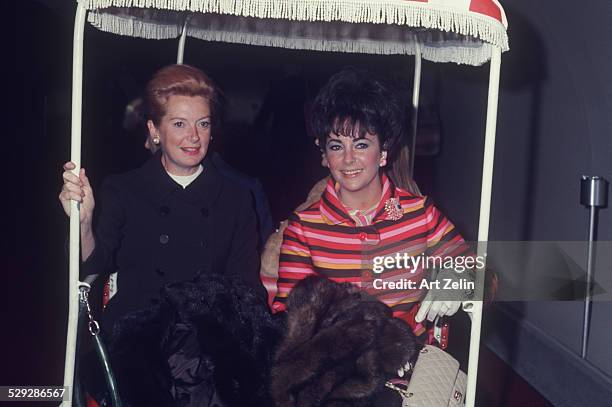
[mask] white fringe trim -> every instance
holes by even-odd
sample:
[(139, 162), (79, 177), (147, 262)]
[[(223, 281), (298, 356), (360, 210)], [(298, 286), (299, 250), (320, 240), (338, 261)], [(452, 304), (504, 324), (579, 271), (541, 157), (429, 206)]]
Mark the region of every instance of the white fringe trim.
[[(124, 17), (114, 17), (108, 7), (128, 7), (234, 15), (236, 16), (306, 21), (341, 21), (351, 23), (387, 24), (423, 28), (469, 36), (499, 47), (505, 52), (509, 49), (506, 28), (501, 22), (491, 17), (461, 9), (403, 0), (215, 0), (78, 0), (91, 10), (89, 21), (102, 30), (125, 35), (133, 35), (146, 38), (168, 38), (179, 35), (180, 27), (162, 22), (158, 29), (153, 21), (140, 22)], [(342, 45), (342, 41), (306, 40), (295, 40), (240, 33), (215, 33), (205, 29), (200, 35), (193, 29), (193, 35), (204, 39), (251, 44), (331, 51), (381, 53), (407, 53), (395, 45), (380, 45), (350, 44)], [(450, 50), (444, 50), (443, 43), (430, 47), (425, 43), (422, 57), (437, 62), (452, 62), (472, 64), (482, 64), (489, 59), (490, 47), (486, 45), (477, 50), (473, 42), (468, 47), (452, 46)], [(122, 15), (130, 10), (122, 9)], [(415, 48), (411, 45), (404, 48)]]
[(141, 19), (110, 14), (106, 13), (90, 12), (88, 15), (88, 22), (93, 26), (103, 31), (115, 34), (150, 39), (165, 39), (176, 38), (181, 34), (182, 28), (182, 24), (168, 22), (164, 22), (160, 20), (152, 21), (146, 21)]
[[(354, 40), (337, 40), (305, 38), (293, 38), (262, 34), (246, 33), (231, 31), (208, 30), (190, 27), (188, 31), (189, 36), (203, 40), (209, 41), (264, 46), (317, 51), (377, 54), (388, 55), (394, 54), (409, 55), (415, 55), (415, 43), (411, 41), (402, 43), (393, 42)], [(445, 46), (433, 46), (421, 45), (422, 57), (430, 61), (444, 63), (450, 62), (471, 65), (481, 65), (487, 62), (491, 56), (491, 44), (482, 43), (477, 46), (463, 46), (459, 45)]]

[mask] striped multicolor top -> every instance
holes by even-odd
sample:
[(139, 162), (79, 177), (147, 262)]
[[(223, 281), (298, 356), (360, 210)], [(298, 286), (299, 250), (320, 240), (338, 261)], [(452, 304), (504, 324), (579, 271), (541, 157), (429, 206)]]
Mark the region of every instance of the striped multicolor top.
[[(284, 234), (281, 248), (279, 272), (273, 305), (273, 312), (284, 311), (287, 295), (298, 281), (312, 274), (318, 274), (338, 282), (352, 282), (392, 308), (393, 315), (406, 321), (419, 336), (425, 329), (413, 320), (418, 308), (414, 305), (421, 299), (423, 292), (418, 285), (425, 275), (425, 256), (455, 256), (466, 254), (469, 250), (463, 239), (449, 220), (437, 210), (429, 198), (414, 195), (393, 186), (387, 177), (382, 175), (383, 193), (370, 225), (358, 226), (338, 197), (331, 178), (321, 199), (306, 209), (292, 214)], [(421, 257), (421, 264), (414, 267), (415, 261), (406, 261), (411, 257), (417, 260)], [(390, 281), (403, 288), (389, 287)]]

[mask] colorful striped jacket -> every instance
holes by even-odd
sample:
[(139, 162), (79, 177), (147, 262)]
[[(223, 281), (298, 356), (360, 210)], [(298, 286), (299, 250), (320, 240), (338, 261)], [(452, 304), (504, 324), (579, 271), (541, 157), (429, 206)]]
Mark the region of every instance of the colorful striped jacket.
[(414, 195), (394, 186), (383, 173), (381, 180), (383, 184), (382, 196), (370, 226), (357, 226), (337, 196), (334, 182), (331, 178), (320, 200), (304, 210), (292, 214), (284, 234), (280, 257), (279, 274), (272, 308), (274, 312), (283, 311), (288, 294), (298, 281), (312, 274), (318, 274), (338, 282), (350, 282), (359, 286), (391, 308), (395, 317), (405, 320), (419, 336), (425, 329), (413, 320), (418, 309), (415, 305), (423, 295), (422, 289), (395, 289), (381, 286), (386, 282), (401, 282), (418, 285), (425, 275), (426, 269), (422, 267), (412, 267), (403, 263), (391, 265), (393, 261), (387, 260), (390, 267), (380, 272), (381, 261), (386, 257), (424, 256), (455, 256), (465, 254), (470, 250), (454, 226), (433, 204), (429, 198)]

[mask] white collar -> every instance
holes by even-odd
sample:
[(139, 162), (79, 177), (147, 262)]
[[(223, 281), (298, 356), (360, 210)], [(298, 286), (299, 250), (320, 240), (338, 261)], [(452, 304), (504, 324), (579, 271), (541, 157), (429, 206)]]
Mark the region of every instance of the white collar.
[(203, 171), (203, 167), (200, 163), (196, 172), (190, 175), (182, 176), (172, 174), (166, 171), (171, 178), (176, 182), (181, 185), (184, 189), (196, 179)]

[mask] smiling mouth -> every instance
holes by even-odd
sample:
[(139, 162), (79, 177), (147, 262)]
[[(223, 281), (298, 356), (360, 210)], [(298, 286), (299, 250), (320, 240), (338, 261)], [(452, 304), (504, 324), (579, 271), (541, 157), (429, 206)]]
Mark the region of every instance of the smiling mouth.
[(195, 155), (199, 153), (200, 149), (200, 147), (181, 147), (181, 150), (185, 153), (189, 155)]
[(364, 169), (356, 169), (352, 170), (341, 170), (341, 173), (346, 177), (355, 177), (360, 174), (363, 170)]

